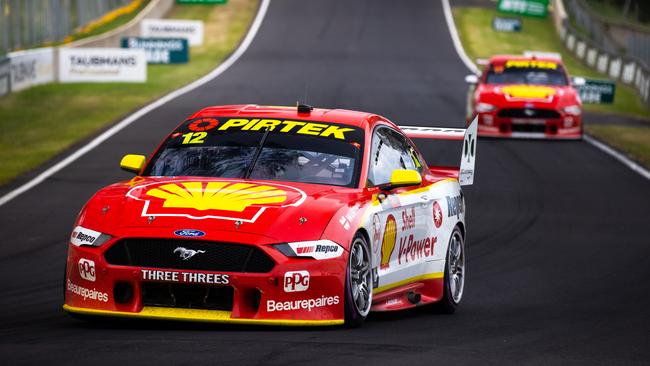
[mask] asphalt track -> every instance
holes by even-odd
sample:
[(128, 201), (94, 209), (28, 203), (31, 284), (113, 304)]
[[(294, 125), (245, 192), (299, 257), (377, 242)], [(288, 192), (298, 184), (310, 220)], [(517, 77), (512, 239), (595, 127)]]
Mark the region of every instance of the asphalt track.
[(115, 322), (98, 326), (72, 320), (61, 309), (61, 273), (66, 253), (66, 241), (77, 211), (96, 189), (129, 175), (118, 170), (117, 163), (123, 153), (149, 153), (168, 131), (191, 112), (203, 106), (229, 103), (292, 104), (298, 99), (323, 107), (338, 107), (378, 112), (401, 124), (462, 126), (465, 88), (462, 81), (466, 71), (454, 51), (439, 1), (273, 1), (260, 31), (247, 53), (228, 71), (208, 84), (155, 110), (35, 188), (0, 208), (2, 247), (0, 251), (0, 358), (3, 364), (249, 364), (254, 365), (299, 364), (461, 364), (647, 364), (650, 360), (650, 243), (647, 232), (650, 221), (650, 182), (585, 142), (479, 140), (476, 183), (468, 189), (468, 276), (463, 308), (453, 316), (432, 314), (424, 309), (400, 313), (373, 315), (361, 329), (289, 329), (139, 322)]

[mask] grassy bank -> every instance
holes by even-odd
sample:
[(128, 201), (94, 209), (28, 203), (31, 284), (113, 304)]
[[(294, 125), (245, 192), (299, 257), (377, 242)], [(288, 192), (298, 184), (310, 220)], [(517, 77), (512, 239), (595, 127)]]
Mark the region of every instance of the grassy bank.
[[(497, 32), (492, 29), (491, 23), (493, 17), (499, 13), (493, 9), (463, 7), (453, 8), (455, 21), (465, 50), (471, 59), (487, 58), (495, 54), (520, 54), (526, 50), (531, 50), (555, 52), (562, 54), (563, 61), (571, 75), (605, 79), (605, 76), (587, 67), (566, 50), (555, 30), (551, 18), (543, 19), (526, 17), (522, 17), (522, 31), (517, 33)], [(608, 144), (621, 150), (634, 159), (650, 168), (650, 128), (640, 127), (597, 125), (591, 125), (586, 121), (586, 131)], [(633, 116), (645, 119), (650, 119), (650, 113), (637, 95), (634, 89), (621, 83), (617, 84), (614, 104), (584, 104), (585, 110), (594, 112)]]
[(205, 37), (203, 46), (191, 48), (190, 63), (177, 65), (148, 65), (148, 82), (139, 84), (121, 83), (106, 83), (52, 84), (35, 87), (0, 99), (0, 156), (0, 184), (5, 183), (45, 162), (71, 145), (93, 134), (98, 130), (143, 105), (206, 74), (220, 63), (238, 44), (246, 32), (257, 10), (259, 0), (231, 0), (225, 5), (175, 5), (168, 17), (178, 19), (196, 19), (205, 21)]

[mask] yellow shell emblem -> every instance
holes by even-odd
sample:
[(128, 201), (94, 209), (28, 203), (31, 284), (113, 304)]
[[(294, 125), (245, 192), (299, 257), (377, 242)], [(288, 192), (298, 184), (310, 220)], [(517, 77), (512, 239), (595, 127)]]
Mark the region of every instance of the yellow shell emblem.
[(213, 182), (183, 182), (162, 185), (148, 191), (146, 195), (164, 200), (163, 208), (192, 208), (198, 210), (219, 210), (241, 212), (252, 205), (277, 204), (285, 202), (287, 198), (286, 192), (273, 186), (255, 184), (251, 183)]
[(555, 94), (556, 91), (553, 88), (544, 86), (522, 86), (517, 85), (513, 86), (502, 87), (502, 91), (511, 97), (515, 98), (530, 99), (545, 99)]
[(386, 220), (385, 229), (382, 242), (381, 253), (381, 257), (380, 268), (383, 269), (389, 268), (390, 264), (390, 259), (394, 249), (396, 242), (397, 230), (397, 226), (396, 221), (393, 215), (389, 215)]

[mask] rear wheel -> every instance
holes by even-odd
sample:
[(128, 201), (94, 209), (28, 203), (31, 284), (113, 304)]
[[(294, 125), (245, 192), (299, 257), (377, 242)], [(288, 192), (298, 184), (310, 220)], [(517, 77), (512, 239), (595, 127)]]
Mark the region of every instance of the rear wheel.
[(350, 247), (349, 258), (346, 274), (345, 307), (345, 320), (347, 325), (353, 327), (360, 326), (366, 318), (370, 310), (372, 301), (372, 276), (370, 254), (368, 244), (364, 236), (357, 233), (354, 238)]
[(439, 310), (443, 313), (451, 314), (455, 312), (461, 302), (464, 289), (465, 273), (465, 261), (464, 240), (460, 230), (457, 226), (452, 233), (448, 247), (444, 274), (443, 297), (438, 304)]

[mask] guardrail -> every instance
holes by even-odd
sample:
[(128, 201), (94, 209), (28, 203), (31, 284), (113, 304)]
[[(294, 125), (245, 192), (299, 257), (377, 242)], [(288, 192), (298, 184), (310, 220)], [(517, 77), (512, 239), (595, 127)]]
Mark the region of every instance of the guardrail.
[(562, 0), (552, 0), (554, 24), (556, 29), (566, 48), (585, 64), (593, 68), (615, 80), (634, 87), (641, 97), (646, 106), (650, 109), (650, 69), (642, 61), (630, 56), (624, 56), (620, 54), (612, 47), (599, 44), (574, 28), (570, 23)]

